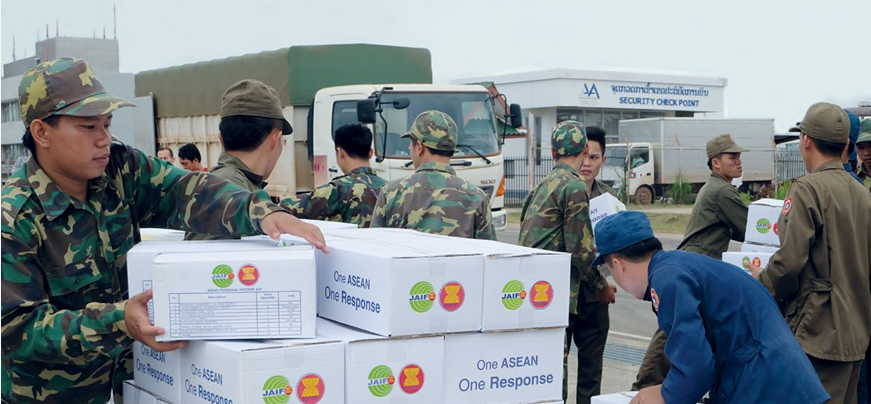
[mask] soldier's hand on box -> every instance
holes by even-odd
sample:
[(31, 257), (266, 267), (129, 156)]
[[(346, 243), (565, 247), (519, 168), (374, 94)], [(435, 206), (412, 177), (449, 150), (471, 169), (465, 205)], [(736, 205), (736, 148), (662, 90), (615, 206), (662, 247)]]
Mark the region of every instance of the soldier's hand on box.
[(611, 284), (607, 284), (605, 288), (597, 292), (597, 297), (600, 303), (605, 304), (612, 304), (616, 302), (616, 286)]
[(318, 227), (304, 222), (296, 217), (284, 212), (275, 212), (266, 216), (261, 223), (261, 231), (275, 240), (279, 240), (281, 234), (289, 234), (303, 238), (317, 248), (325, 253), (329, 253), (323, 235)]
[(661, 385), (655, 385), (657, 386), (652, 386), (641, 389), (636, 395), (630, 402), (630, 404), (666, 404), (661, 394)]
[(125, 309), (125, 322), (129, 333), (132, 338), (148, 346), (154, 350), (160, 352), (166, 352), (178, 349), (186, 345), (186, 341), (162, 342), (156, 341), (156, 336), (164, 334), (165, 329), (152, 325), (148, 313), (147, 304), (153, 295), (153, 291), (150, 289), (146, 291), (130, 298), (127, 302)]
[(753, 265), (751, 261), (745, 264), (749, 267), (750, 273), (757, 281), (762, 270), (763, 269), (759, 266)]

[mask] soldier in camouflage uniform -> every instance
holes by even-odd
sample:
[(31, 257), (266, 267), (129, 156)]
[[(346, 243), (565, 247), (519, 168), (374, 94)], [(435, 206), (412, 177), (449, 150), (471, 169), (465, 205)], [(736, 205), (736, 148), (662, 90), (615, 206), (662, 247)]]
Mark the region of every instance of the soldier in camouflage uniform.
[(372, 155), (372, 133), (368, 128), (360, 124), (349, 124), (338, 128), (335, 133), (335, 141), (338, 166), (346, 175), (340, 176), (308, 193), (285, 199), (280, 203), (283, 207), (299, 218), (335, 221), (355, 224), (362, 228), (368, 228), (371, 222), (373, 210), (381, 188), (387, 182), (376, 175), (375, 171), (368, 165)]
[(858, 175), (865, 188), (871, 191), (871, 119), (865, 119), (861, 124), (860, 133), (856, 143), (859, 169)]
[[(612, 285), (608, 285), (602, 272), (591, 264), (595, 255), (593, 251), (593, 237), (589, 213), (589, 198), (585, 181), (578, 173), (585, 160), (587, 140), (584, 125), (575, 121), (563, 121), (553, 129), (551, 142), (553, 158), (557, 161), (552, 171), (527, 197), (523, 203), (519, 244), (530, 247), (571, 253), (571, 289), (569, 325), (567, 329), (564, 354), (563, 398), (568, 398), (568, 352), (572, 339), (586, 357), (599, 358), (592, 372), (586, 372), (584, 380), (578, 380), (578, 403), (590, 402), (590, 396), (598, 394), (601, 380), (601, 359), (604, 348), (600, 327), (589, 329), (589, 317), (599, 318), (589, 306), (595, 304), (607, 304), (613, 302), (616, 291)], [(579, 363), (582, 356), (579, 352)]]
[(114, 386), (117, 402), (121, 402), (122, 381), (133, 377), (131, 345), (135, 339), (160, 352), (179, 348), (184, 342), (158, 343), (154, 338), (165, 331), (150, 324), (146, 307), (152, 291), (127, 297), (126, 254), (139, 239), (139, 226), (172, 228), (228, 235), (251, 235), (263, 232), (277, 238), (282, 231), (298, 234), (324, 249), (323, 238), (318, 229), (280, 211), (263, 190), (252, 194), (215, 176), (181, 170), (115, 140), (109, 133), (112, 111), (132, 104), (108, 94), (87, 63), (78, 59), (64, 58), (39, 64), (26, 73), (19, 88), (21, 113), (26, 129), (23, 141), (33, 154), (24, 167), (13, 173), (2, 191), (2, 400), (11, 403), (106, 403)]
[[(212, 174), (223, 178), (251, 192), (263, 189), (266, 185), (264, 179), (269, 177), (277, 163), (283, 149), (282, 136), (293, 134), (293, 129), (289, 122), (284, 118), (278, 93), (271, 87), (257, 80), (247, 79), (233, 84), (224, 93), (220, 112), (221, 120), (219, 124), (220, 139), (224, 150), (219, 157), (217, 165), (211, 168)], [(230, 239), (239, 237), (223, 236), (188, 232), (185, 236), (185, 240), (207, 240)]]
[(381, 190), (372, 219), (371, 227), (407, 228), (429, 233), (460, 237), (496, 240), (488, 198), (480, 188), (458, 177), (449, 162), (457, 143), (457, 125), (451, 117), (443, 112), (430, 110), (417, 115), (410, 131), (402, 136), (411, 138), (409, 148), (416, 171), (413, 175), (387, 184)]

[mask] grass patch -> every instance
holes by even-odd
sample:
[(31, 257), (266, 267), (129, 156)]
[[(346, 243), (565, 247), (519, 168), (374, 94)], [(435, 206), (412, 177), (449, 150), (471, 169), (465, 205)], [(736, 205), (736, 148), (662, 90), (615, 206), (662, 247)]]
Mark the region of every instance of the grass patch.
[(663, 213), (651, 212), (645, 212), (650, 220), (653, 229), (655, 233), (684, 234), (689, 220), (690, 215), (685, 214)]
[[(689, 218), (689, 214), (660, 213), (653, 211), (646, 211), (652, 227), (655, 233), (663, 233), (683, 235), (687, 226)], [(520, 224), (520, 211), (508, 211), (508, 223), (516, 224)]]

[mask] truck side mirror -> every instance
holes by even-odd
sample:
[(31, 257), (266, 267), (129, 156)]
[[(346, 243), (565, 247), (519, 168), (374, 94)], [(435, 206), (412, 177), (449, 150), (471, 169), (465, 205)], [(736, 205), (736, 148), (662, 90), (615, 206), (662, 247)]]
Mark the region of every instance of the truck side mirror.
[(509, 111), (510, 109), (510, 124), (514, 129), (518, 128), (522, 126), (522, 115), (521, 108), (519, 104), (510, 104)]
[(366, 124), (374, 124), (376, 120), (375, 110), (376, 106), (374, 98), (366, 98), (368, 99), (358, 100), (357, 103), (357, 118), (359, 122)]

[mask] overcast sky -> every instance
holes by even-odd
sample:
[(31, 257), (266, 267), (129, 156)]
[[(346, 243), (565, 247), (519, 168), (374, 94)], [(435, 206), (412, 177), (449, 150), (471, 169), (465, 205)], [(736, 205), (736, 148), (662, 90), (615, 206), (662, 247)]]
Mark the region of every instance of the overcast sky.
[(776, 131), (782, 131), (801, 118), (809, 105), (820, 100), (853, 107), (860, 101), (871, 101), (871, 29), (871, 0), (742, 0), (720, 1), (676, 0), (565, 0), (496, 1), (484, 0), (371, 0), (200, 1), (130, 0), (111, 1), (5, 0), (0, 3), (3, 64), (12, 61), (13, 35), (18, 58), (34, 55), (34, 42), (45, 38), (46, 24), (52, 37), (59, 26), (60, 36), (102, 37), (104, 28), (109, 38), (113, 31), (113, 4), (117, 5), (117, 26), (122, 72), (135, 72), (298, 45), (349, 43), (370, 43), (428, 48), (432, 52), (434, 80), (441, 83), (458, 77), (485, 76), (501, 72), (547, 68), (606, 69), (634, 69), (677, 72), (727, 78), (726, 115), (735, 118), (775, 118)]

